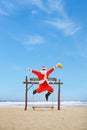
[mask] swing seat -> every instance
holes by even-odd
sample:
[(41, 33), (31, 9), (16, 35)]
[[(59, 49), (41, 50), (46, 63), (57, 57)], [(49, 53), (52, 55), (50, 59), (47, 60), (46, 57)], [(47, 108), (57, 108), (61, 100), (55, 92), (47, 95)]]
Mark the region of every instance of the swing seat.
[(54, 106), (32, 106), (33, 110), (35, 110), (35, 108), (49, 108), (54, 109)]

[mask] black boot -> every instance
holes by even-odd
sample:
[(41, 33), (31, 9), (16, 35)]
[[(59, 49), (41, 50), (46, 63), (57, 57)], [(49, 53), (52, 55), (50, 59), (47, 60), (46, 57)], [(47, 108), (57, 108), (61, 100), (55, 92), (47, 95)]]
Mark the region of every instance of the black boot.
[(46, 94), (45, 95), (46, 101), (48, 101), (48, 98), (51, 93), (49, 92)]
[(33, 92), (33, 95), (37, 93), (35, 89)]

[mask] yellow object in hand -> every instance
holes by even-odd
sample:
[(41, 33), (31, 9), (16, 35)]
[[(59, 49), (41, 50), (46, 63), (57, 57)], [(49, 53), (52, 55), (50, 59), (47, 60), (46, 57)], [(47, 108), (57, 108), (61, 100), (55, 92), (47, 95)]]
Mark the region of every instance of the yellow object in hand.
[(57, 66), (58, 68), (62, 68), (63, 67), (61, 63), (58, 63)]

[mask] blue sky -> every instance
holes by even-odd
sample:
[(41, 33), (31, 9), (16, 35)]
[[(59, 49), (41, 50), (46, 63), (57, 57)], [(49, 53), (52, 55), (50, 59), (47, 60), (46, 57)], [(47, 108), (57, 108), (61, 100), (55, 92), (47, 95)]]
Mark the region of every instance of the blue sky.
[[(45, 65), (48, 69), (54, 66), (60, 61), (63, 65), (63, 69), (56, 69), (50, 77), (55, 77), (60, 80), (64, 83), (61, 87), (61, 100), (87, 100), (87, 16), (86, 18), (87, 12), (87, 0), (30, 0), (13, 0), (15, 1), (7, 0), (0, 0), (0, 100), (4, 99), (7, 100), (24, 100), (25, 91), (25, 87), (23, 84), (26, 74), (30, 77), (36, 77), (27, 71), (27, 66), (33, 69), (40, 70), (41, 66)], [(55, 90), (54, 95), (55, 101), (57, 98), (57, 86), (53, 86)], [(44, 99), (44, 93), (43, 93), (36, 96), (35, 98), (40, 98)], [(29, 95), (29, 99), (32, 100), (32, 90), (30, 90)], [(36, 87), (38, 86), (33, 86)]]

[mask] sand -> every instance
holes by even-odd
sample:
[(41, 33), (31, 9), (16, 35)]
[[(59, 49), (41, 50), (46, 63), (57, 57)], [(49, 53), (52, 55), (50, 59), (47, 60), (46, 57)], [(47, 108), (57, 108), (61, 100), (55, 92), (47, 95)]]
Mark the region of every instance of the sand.
[(53, 110), (46, 108), (48, 109), (39, 108), (33, 111), (33, 110), (29, 108), (27, 111), (23, 111), (25, 110), (22, 108), (0, 108), (0, 130), (87, 130), (87, 108), (63, 108), (59, 111), (55, 109)]

